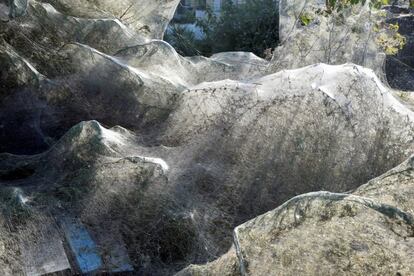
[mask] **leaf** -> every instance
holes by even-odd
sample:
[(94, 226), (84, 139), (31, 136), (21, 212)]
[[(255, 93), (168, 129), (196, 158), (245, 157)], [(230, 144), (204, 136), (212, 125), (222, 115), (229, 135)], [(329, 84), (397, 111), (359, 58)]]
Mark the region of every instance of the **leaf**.
[(304, 26), (306, 26), (310, 24), (312, 22), (313, 18), (311, 15), (307, 14), (301, 14), (300, 17), (301, 24)]

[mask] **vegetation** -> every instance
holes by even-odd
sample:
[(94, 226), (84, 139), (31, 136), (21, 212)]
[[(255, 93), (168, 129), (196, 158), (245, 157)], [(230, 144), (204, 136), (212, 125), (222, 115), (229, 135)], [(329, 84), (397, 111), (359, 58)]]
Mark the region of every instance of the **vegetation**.
[(376, 40), (377, 45), (388, 55), (396, 55), (406, 44), (406, 37), (402, 36), (399, 32), (399, 24), (385, 24), (381, 27), (375, 26), (374, 31), (377, 33)]
[(176, 50), (180, 54), (184, 56), (206, 55), (202, 50), (204, 48), (205, 40), (197, 40), (194, 32), (181, 25), (177, 24), (170, 25), (170, 30), (165, 35), (164, 39), (172, 45)]
[[(328, 10), (335, 10), (339, 11), (345, 8), (349, 7), (353, 5), (360, 4), (365, 5), (367, 1), (368, 0), (326, 0), (326, 5)], [(384, 5), (388, 5), (390, 1), (391, 0), (371, 0), (370, 2), (370, 6), (374, 8), (380, 8)]]
[[(399, 33), (399, 28), (398, 24), (386, 23), (386, 16), (385, 12), (379, 10), (385, 5), (389, 5), (391, 0), (371, 0), (369, 3), (371, 9), (375, 11), (373, 19), (374, 24), (372, 30), (375, 35), (375, 41), (379, 48), (383, 50), (386, 55), (395, 55), (406, 45), (406, 38)], [(346, 15), (346, 10), (356, 5), (365, 5), (368, 0), (326, 0), (326, 9), (321, 11), (322, 10), (312, 11), (314, 12), (306, 11), (302, 12), (299, 18), (300, 21), (303, 26), (307, 26), (319, 15), (327, 16), (328, 17), (335, 16), (343, 19)]]
[[(165, 40), (175, 47), (179, 53), (185, 56), (203, 55), (208, 56), (218, 52), (235, 51), (250, 51), (261, 57), (267, 58), (271, 57), (271, 49), (277, 45), (278, 41), (278, 10), (276, 0), (250, 0), (243, 4), (239, 5), (235, 4), (231, 1), (224, 1), (220, 16), (207, 8), (206, 13), (206, 17), (202, 19), (196, 19), (192, 14), (184, 13), (183, 17), (177, 23), (189, 23), (194, 22), (204, 35), (203, 38), (197, 38), (193, 31), (179, 24), (173, 24), (165, 38)], [(384, 23), (380, 15), (378, 22), (374, 28), (377, 43), (387, 55), (394, 55), (404, 46), (406, 42), (405, 38), (398, 33), (398, 26)], [(340, 16), (347, 9), (355, 5), (365, 5), (368, 0), (326, 0), (326, 9), (315, 14), (308, 11), (302, 13), (299, 19), (301, 24), (304, 26), (311, 24), (318, 15), (330, 16), (335, 14)], [(384, 5), (390, 4), (390, 0), (372, 0), (368, 2), (372, 9), (377, 10)], [(412, 0), (410, 5), (414, 5), (414, 0)]]
[(207, 56), (218, 52), (233, 51), (250, 51), (260, 56), (265, 57), (267, 49), (276, 47), (278, 40), (278, 9), (276, 0), (258, 0), (254, 1), (248, 1), (244, 4), (235, 4), (230, 1), (224, 1), (220, 16), (207, 8), (205, 18), (196, 20), (195, 24), (201, 29), (204, 34), (204, 38), (198, 40), (191, 32), (183, 27), (173, 26), (165, 39), (176, 48), (178, 52), (184, 55), (192, 55), (199, 54)]

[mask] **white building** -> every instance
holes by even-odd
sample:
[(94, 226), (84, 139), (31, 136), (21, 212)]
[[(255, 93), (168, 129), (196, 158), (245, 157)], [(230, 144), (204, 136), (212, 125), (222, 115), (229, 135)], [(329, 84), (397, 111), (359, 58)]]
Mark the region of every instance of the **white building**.
[(222, 0), (210, 0), (207, 2), (209, 2), (208, 4), (214, 12), (220, 12), (222, 4)]

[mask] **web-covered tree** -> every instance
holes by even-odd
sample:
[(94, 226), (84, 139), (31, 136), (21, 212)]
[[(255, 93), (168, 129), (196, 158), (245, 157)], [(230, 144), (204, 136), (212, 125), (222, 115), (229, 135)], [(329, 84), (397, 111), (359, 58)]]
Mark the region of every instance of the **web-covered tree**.
[[(326, 6), (328, 10), (337, 9), (335, 10), (340, 10), (349, 6), (359, 4), (365, 5), (367, 1), (368, 0), (326, 0)], [(371, 0), (370, 2), (370, 6), (376, 8), (380, 8), (384, 5), (388, 5), (390, 1), (388, 0)]]
[[(390, 0), (325, 0), (326, 10), (304, 11), (300, 16), (300, 21), (303, 26), (306, 26), (313, 22), (317, 16), (324, 16), (336, 18), (338, 22), (347, 14), (347, 10), (351, 9), (357, 5), (364, 6), (368, 4), (372, 12), (371, 21), (374, 23), (372, 29), (377, 45), (388, 55), (394, 55), (406, 45), (406, 38), (399, 33), (399, 28), (398, 24), (391, 24), (386, 22), (386, 12), (382, 10), (383, 6), (390, 4)], [(410, 0), (411, 6), (414, 0)]]

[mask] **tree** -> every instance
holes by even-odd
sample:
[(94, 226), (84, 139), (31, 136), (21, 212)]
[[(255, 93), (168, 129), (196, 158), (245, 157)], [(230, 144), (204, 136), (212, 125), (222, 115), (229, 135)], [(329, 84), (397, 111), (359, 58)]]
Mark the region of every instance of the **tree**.
[(200, 41), (197, 41), (193, 32), (185, 27), (181, 25), (173, 24), (170, 28), (165, 35), (164, 40), (170, 43), (176, 50), (180, 55), (187, 56), (191, 56), (200, 55), (201, 53), (199, 49), (200, 47)]
[[(166, 40), (169, 42), (181, 53), (199, 53), (206, 56), (219, 52), (232, 51), (250, 51), (260, 56), (264, 57), (267, 49), (276, 47), (278, 40), (278, 28), (279, 14), (277, 0), (248, 0), (243, 4), (236, 4), (231, 1), (224, 1), (220, 15), (215, 14), (212, 10), (207, 8), (205, 18), (196, 20), (196, 25), (201, 28), (204, 34), (204, 38), (199, 40), (194, 40), (194, 36), (179, 29), (175, 32), (174, 27)], [(196, 49), (189, 49), (188, 46), (194, 46)], [(183, 43), (183, 39), (188, 41)]]
[[(335, 19), (340, 19), (346, 17), (352, 7), (357, 5), (364, 6), (368, 3), (371, 15), (370, 17), (373, 24), (372, 25), (373, 36), (379, 48), (383, 50), (386, 55), (395, 55), (406, 45), (406, 38), (399, 33), (399, 28), (398, 24), (387, 23), (386, 17), (386, 12), (382, 10), (383, 6), (390, 4), (390, 0), (325, 0), (326, 10), (308, 11), (303, 11), (300, 16), (300, 21), (303, 26), (307, 26), (314, 21), (316, 17), (320, 15)], [(339, 22), (343, 20), (338, 20)]]
[(198, 20), (197, 25), (201, 27), (206, 35), (206, 42), (211, 45), (211, 52), (238, 51), (250, 51), (262, 57), (266, 49), (275, 47), (278, 42), (278, 26), (279, 14), (277, 5), (278, 1), (274, 0), (249, 0), (242, 4), (235, 4), (231, 1), (225, 1), (223, 4), (221, 14), (217, 16), (209, 10), (206, 19)]

